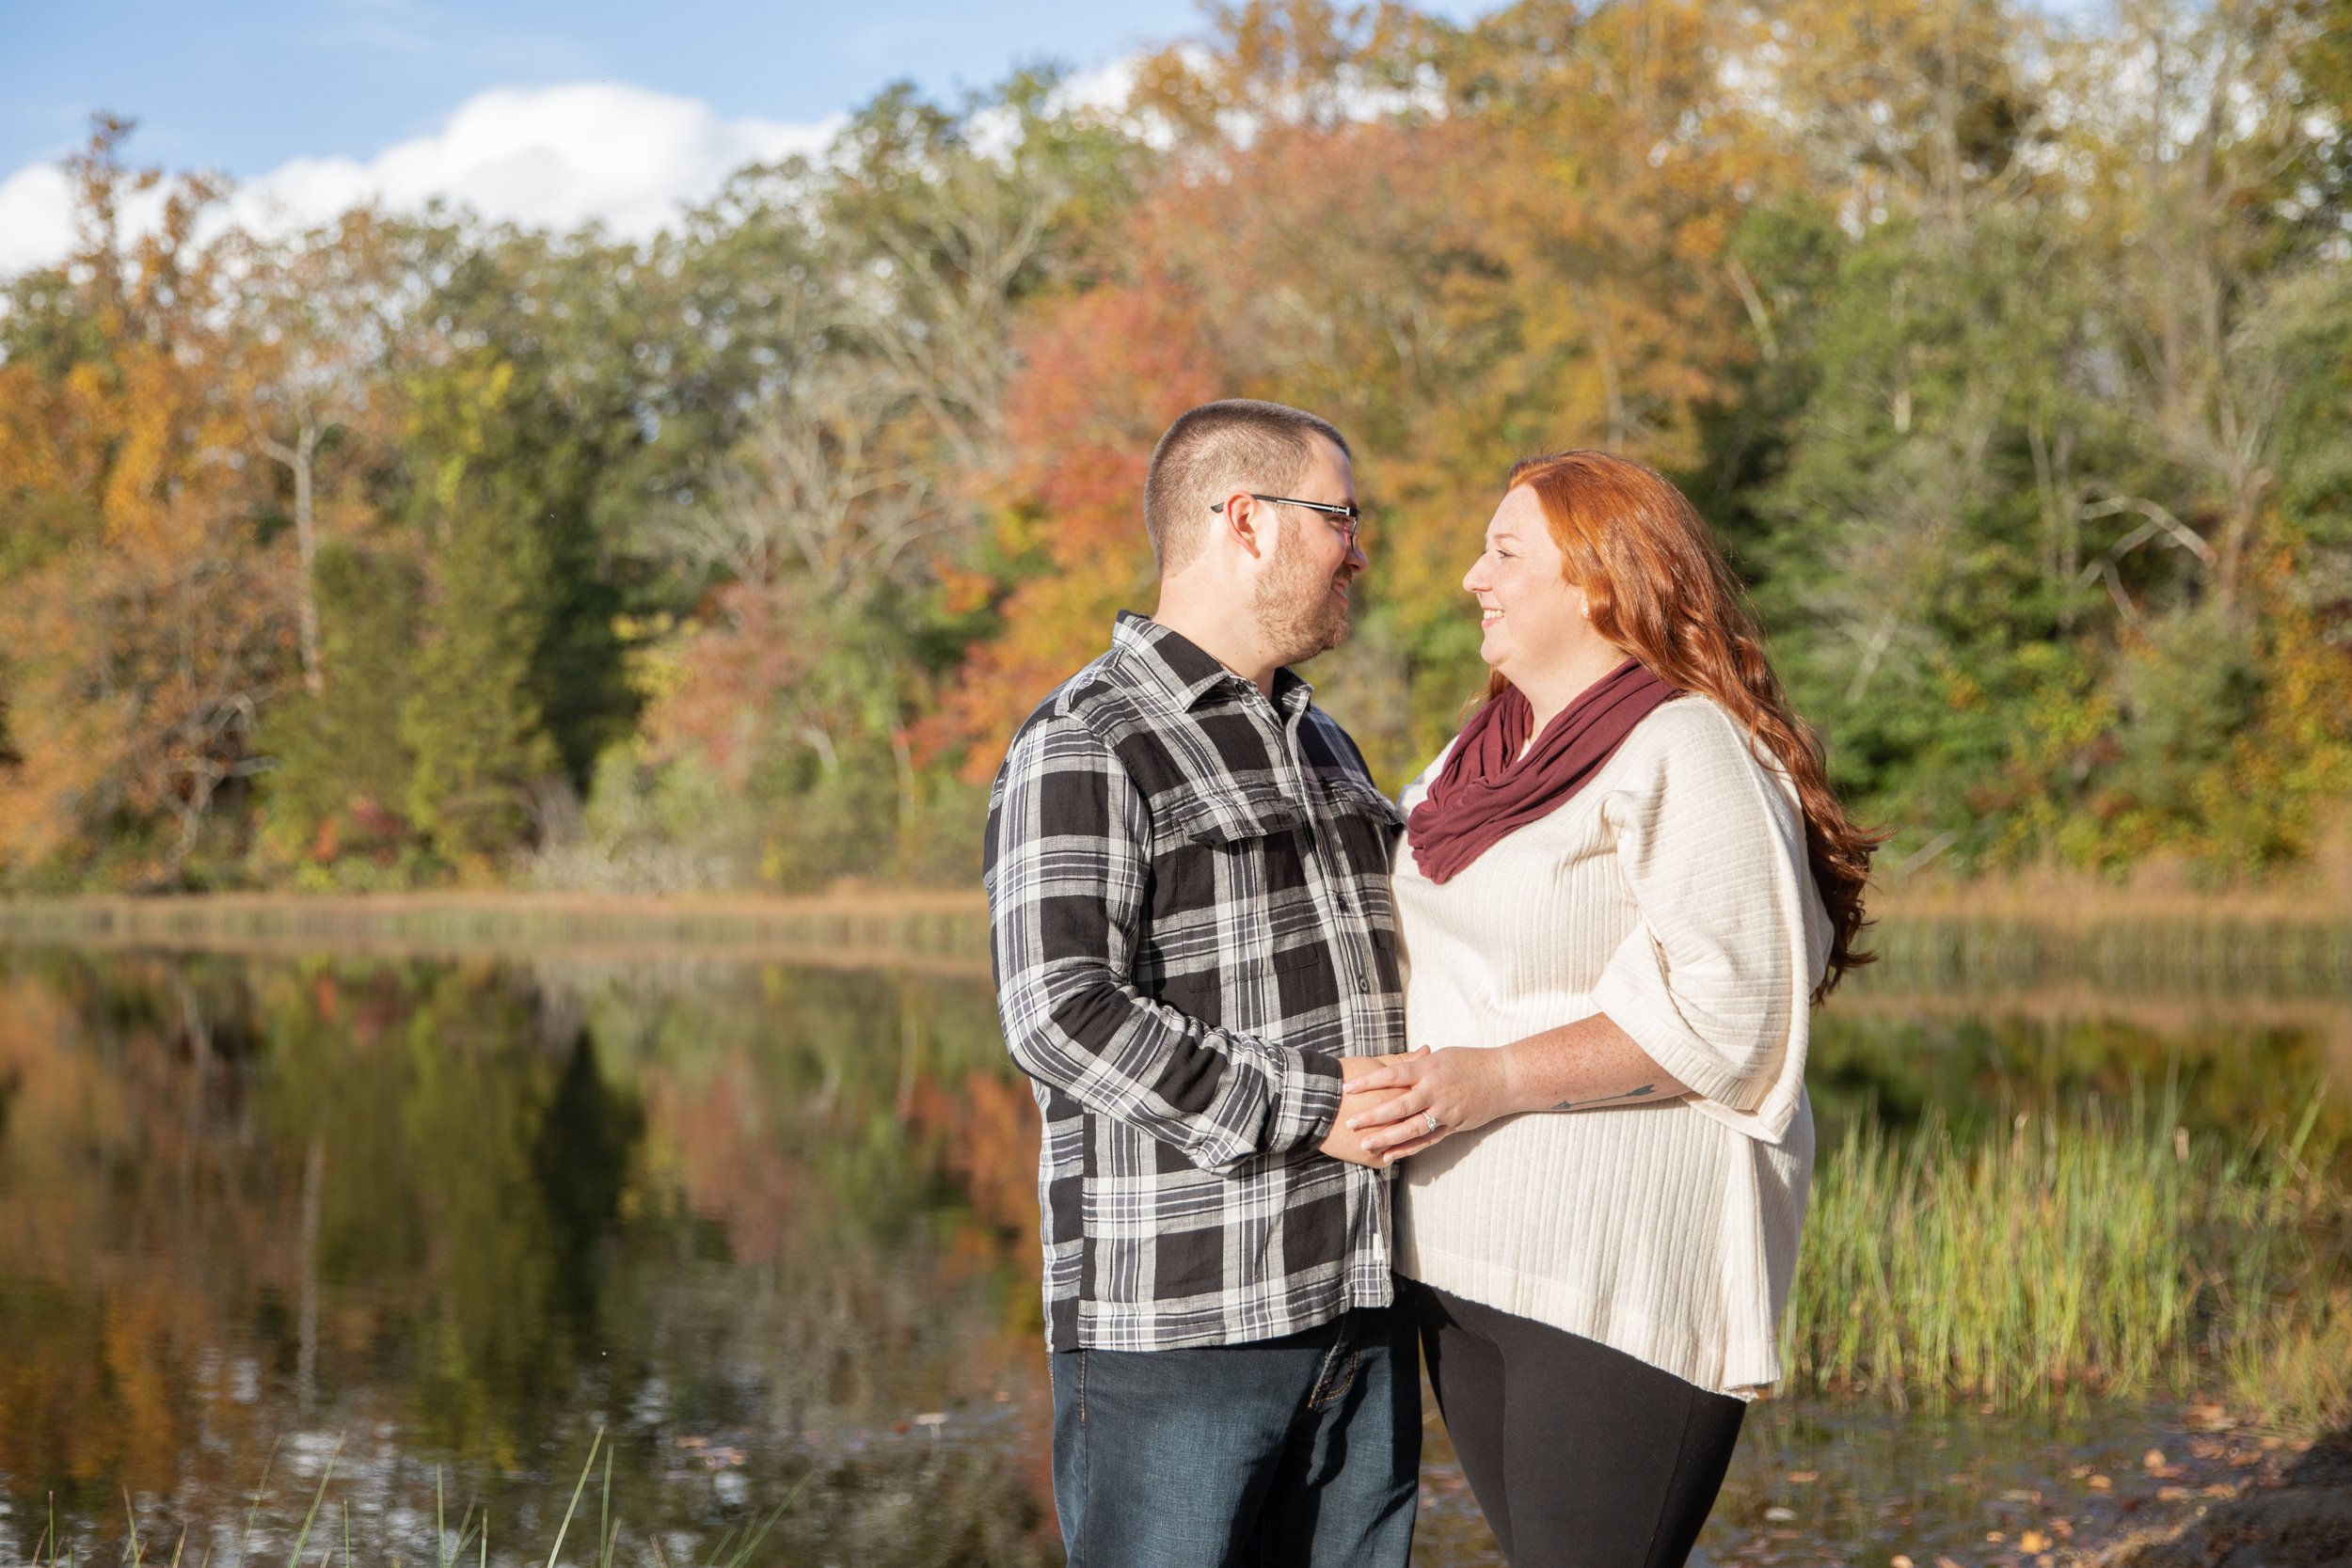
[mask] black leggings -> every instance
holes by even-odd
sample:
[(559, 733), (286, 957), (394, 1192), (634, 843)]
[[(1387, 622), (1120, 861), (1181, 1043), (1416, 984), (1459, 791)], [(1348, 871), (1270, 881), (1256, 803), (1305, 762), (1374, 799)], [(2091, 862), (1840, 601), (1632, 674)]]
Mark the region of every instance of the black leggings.
[(1713, 1506), (1744, 1418), (1744, 1402), (1705, 1389), (1594, 1340), (1408, 1281), (1407, 1290), (1419, 1311), (1428, 1372), (1465, 1474), (1511, 1568), (1680, 1568)]

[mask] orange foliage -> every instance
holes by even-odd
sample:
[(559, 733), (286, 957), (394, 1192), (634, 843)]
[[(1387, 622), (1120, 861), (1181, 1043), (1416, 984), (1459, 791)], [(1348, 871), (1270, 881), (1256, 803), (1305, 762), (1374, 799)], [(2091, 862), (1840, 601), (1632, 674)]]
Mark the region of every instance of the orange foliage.
[(995, 768), (1014, 724), (1045, 692), (1107, 642), (1109, 619), (1120, 608), (1149, 608), (1152, 568), (1141, 521), (1141, 493), (1149, 454), (1162, 428), (1185, 408), (1228, 393), (1209, 359), (1199, 313), (1179, 289), (1143, 284), (1111, 285), (1068, 300), (1047, 317), (1026, 344), (1026, 368), (1011, 397), (1007, 422), (1018, 459), (1008, 487), (1017, 499), (997, 524), (998, 543), (1008, 555), (1041, 555), (1045, 570), (1016, 585), (1004, 602), (1005, 632), (972, 650), (957, 683), (917, 736), (928, 753), (965, 746), (964, 778), (984, 782)]
[(759, 757), (759, 742), (790, 699), (813, 661), (804, 616), (798, 615), (787, 587), (736, 582), (711, 594), (712, 622), (691, 627), (681, 639), (656, 681), (656, 694), (646, 716), (646, 736), (659, 755), (691, 749), (704, 755), (723, 777), (738, 783)]
[(252, 770), (247, 743), (257, 710), (291, 641), (279, 565), (262, 549), (255, 520), (272, 500), (267, 478), (246, 456), (246, 429), (224, 388), (226, 356), (217, 306), (225, 281), (193, 233), (212, 191), (193, 181), (174, 190), (160, 231), (127, 246), (111, 222), (123, 193), (144, 182), (111, 161), (114, 131), (76, 163), (86, 209), (103, 220), (74, 260), (82, 311), (95, 326), (103, 350), (48, 377), (13, 365), (0, 397), (9, 423), (0, 448), (0, 498), (46, 494), (35, 565), (0, 585), (0, 645), (9, 652), (9, 736), (18, 762), (0, 774), (0, 862), (35, 863), (56, 853), (96, 850), (106, 818), (162, 819), (179, 832), (162, 844), (154, 874), (170, 875), (186, 856), (216, 790)]
[[(1534, 451), (1603, 445), (1671, 469), (1697, 452), (1696, 418), (1742, 353), (1739, 297), (1721, 262), (1748, 200), (1786, 176), (1720, 100), (1714, 63), (1723, 27), (1695, 4), (1583, 13), (1565, 6), (1535, 6), (1460, 44), (1459, 78), (1487, 84), (1485, 101), (1445, 116), (1350, 123), (1303, 77), (1391, 67), (1406, 33), (1367, 12), (1354, 59), (1339, 48), (1349, 31), (1316, 6), (1249, 7), (1230, 16), (1227, 52), (1188, 81), (1182, 58), (1155, 61), (1152, 92), (1200, 140), (1136, 205), (1107, 248), (1115, 279), (1046, 304), (1029, 337), (1009, 421), (1016, 456), (994, 543), (1016, 566), (1001, 603), (1004, 632), (976, 646), (921, 737), (931, 754), (960, 751), (966, 781), (989, 777), (1013, 727), (1042, 695), (1104, 644), (1113, 610), (1148, 607), (1153, 589), (1139, 512), (1143, 474), (1152, 442), (1177, 412), (1217, 396), (1267, 396), (1331, 417), (1356, 446), (1356, 475), (1373, 517), (1368, 600), (1408, 646), (1464, 608), (1457, 579), (1510, 461)], [(1251, 98), (1299, 109), (1237, 147), (1203, 126)], [(1435, 729), (1387, 745), (1434, 750)]]

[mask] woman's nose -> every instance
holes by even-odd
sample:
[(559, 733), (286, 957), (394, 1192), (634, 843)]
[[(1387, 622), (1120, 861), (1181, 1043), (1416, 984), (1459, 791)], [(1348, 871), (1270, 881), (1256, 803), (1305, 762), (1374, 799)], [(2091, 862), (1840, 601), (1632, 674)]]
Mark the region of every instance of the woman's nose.
[(1484, 591), (1486, 584), (1483, 570), (1486, 560), (1482, 553), (1465, 573), (1461, 580), (1464, 589), (1475, 594)]

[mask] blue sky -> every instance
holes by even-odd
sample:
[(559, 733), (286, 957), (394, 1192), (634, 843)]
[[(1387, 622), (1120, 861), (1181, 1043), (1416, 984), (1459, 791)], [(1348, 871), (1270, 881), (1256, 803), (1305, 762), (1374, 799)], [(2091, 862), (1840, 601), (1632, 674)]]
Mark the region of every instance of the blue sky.
[(719, 115), (810, 123), (853, 105), (891, 80), (905, 77), (940, 91), (990, 83), (1017, 63), (1053, 56), (1080, 69), (1099, 67), (1140, 45), (1197, 32), (1202, 18), (1190, 0), (875, 0), (829, 5), (710, 0), (230, 0), (226, 4), (127, 0), (0, 0), (0, 176), (77, 144), (92, 110), (106, 107), (139, 117), (138, 149), (167, 166), (216, 167), (249, 178), (298, 155), (366, 158), (397, 140), (426, 134), (469, 97), (487, 87), (619, 81), (699, 101)]
[[(139, 122), (127, 156), (174, 171), (218, 170), (241, 185), (230, 215), (254, 225), (320, 222), (364, 199), (402, 209), (445, 198), (496, 218), (564, 230), (590, 221), (639, 239), (710, 195), (735, 167), (819, 148), (843, 114), (898, 79), (946, 98), (996, 82), (1014, 67), (1051, 59), (1081, 73), (1101, 72), (1139, 49), (1200, 33), (1206, 21), (1192, 0), (879, 0), (817, 6), (804, 0), (0, 0), (0, 277), (62, 258), (72, 242), (71, 192), (56, 160), (83, 142), (92, 112), (111, 109)], [(1441, 13), (1466, 19), (1493, 0), (1424, 0)]]

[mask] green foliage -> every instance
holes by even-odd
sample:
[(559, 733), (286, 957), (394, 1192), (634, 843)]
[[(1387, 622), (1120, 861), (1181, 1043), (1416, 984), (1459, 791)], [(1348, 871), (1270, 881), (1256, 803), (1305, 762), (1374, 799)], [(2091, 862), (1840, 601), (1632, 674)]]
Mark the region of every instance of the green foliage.
[[(120, 232), (122, 123), (103, 122), (78, 168), (88, 231), (121, 253), (8, 282), (0, 328), (0, 875), (10, 886), (393, 885), (457, 875), (619, 890), (970, 877), (980, 785), (1012, 723), (1103, 640), (1107, 608), (1151, 601), (1136, 512), (1150, 441), (1186, 403), (1239, 392), (1314, 406), (1349, 431), (1374, 527), (1355, 639), (1308, 673), (1391, 785), (1422, 766), (1483, 683), (1459, 572), (1507, 463), (1532, 451), (1606, 445), (1670, 471), (1712, 521), (1752, 588), (1781, 671), (1858, 815), (1890, 829), (1889, 867), (2129, 866), (2169, 856), (2216, 879), (2260, 876), (2312, 854), (2352, 794), (2352, 293), (2347, 278), (2344, 0), (2219, 8), (2160, 4), (2064, 30), (2010, 0), (1798, 0), (1765, 9), (1538, 2), (1457, 27), (1402, 8), (1238, 8), (1141, 68), (1128, 113), (1073, 108), (1049, 69), (946, 103), (895, 86), (857, 111), (824, 154), (739, 170), (709, 203), (648, 243), (360, 214), (310, 236), (200, 238), (201, 181), (153, 243)], [(316, 438), (296, 529), (290, 420)], [(323, 675), (300, 657), (316, 606)]]
[(400, 738), (416, 759), (405, 798), (407, 813), (445, 853), (461, 862), (492, 857), (519, 841), (530, 828), (535, 796), (559, 762), (532, 687), (533, 660), (547, 630), (548, 551), (532, 502), (532, 470), (484, 462), (493, 433), (505, 430), (513, 370), (501, 361), (461, 367), (421, 391), (426, 461), (432, 464), (425, 532), (438, 546), (439, 582), (416, 665), (414, 687), (401, 709)]
[(377, 858), (396, 852), (405, 829), (396, 815), (405, 810), (415, 768), (414, 751), (403, 737), (402, 716), (411, 692), (424, 584), (419, 563), (403, 554), (334, 541), (322, 549), (317, 566), (325, 668), (332, 673), (318, 696), (295, 695), (268, 712), (261, 742), (279, 758), (266, 784), (267, 832), (276, 853), (330, 861), (356, 850)]

